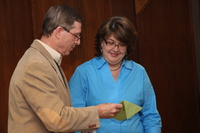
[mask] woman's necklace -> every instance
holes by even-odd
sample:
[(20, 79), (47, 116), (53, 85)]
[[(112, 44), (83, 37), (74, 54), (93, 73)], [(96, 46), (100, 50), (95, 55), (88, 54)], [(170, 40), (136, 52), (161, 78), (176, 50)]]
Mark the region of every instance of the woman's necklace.
[(111, 71), (115, 71), (119, 69), (120, 69), (122, 62), (119, 67), (115, 69), (111, 70), (110, 68)]

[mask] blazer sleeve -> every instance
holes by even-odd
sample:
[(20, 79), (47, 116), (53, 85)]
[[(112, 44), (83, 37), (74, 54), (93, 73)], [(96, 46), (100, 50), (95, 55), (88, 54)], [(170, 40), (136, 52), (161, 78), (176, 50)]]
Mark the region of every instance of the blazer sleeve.
[[(22, 85), (24, 89), (22, 91), (24, 97), (30, 106), (49, 131), (58, 132), (65, 132), (84, 131), (93, 130), (100, 127), (98, 112), (95, 106), (81, 108), (74, 108), (69, 106), (71, 105), (66, 105), (66, 102), (61, 98), (63, 94), (59, 93), (60, 89), (65, 89), (61, 83), (55, 71), (52, 66), (45, 62), (38, 60), (34, 60), (28, 64), (25, 68), (23, 84)], [(65, 98), (70, 101), (70, 97)]]

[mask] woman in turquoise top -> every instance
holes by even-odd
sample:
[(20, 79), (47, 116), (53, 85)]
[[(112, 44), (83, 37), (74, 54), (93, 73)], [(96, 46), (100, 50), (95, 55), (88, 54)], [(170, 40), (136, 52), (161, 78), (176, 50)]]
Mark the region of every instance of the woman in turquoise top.
[(128, 59), (128, 55), (133, 51), (133, 47), (135, 43), (137, 37), (137, 33), (134, 27), (130, 21), (125, 17), (115, 16), (108, 19), (102, 23), (95, 38), (96, 57), (78, 66), (69, 83), (73, 107), (83, 107), (97, 105), (103, 103), (119, 103), (124, 100), (128, 101), (141, 107), (143, 109), (137, 113), (130, 118), (122, 121), (117, 120), (112, 118), (110, 119), (101, 119), (100, 122), (101, 127), (95, 132), (100, 133), (161, 133), (161, 119), (156, 106), (156, 99), (153, 87), (147, 74), (144, 67), (133, 61)]

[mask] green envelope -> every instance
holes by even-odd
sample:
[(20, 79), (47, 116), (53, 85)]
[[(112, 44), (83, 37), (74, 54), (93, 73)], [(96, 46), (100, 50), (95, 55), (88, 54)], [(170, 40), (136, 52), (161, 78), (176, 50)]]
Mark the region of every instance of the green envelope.
[(142, 109), (143, 108), (137, 105), (132, 103), (131, 103), (125, 100), (123, 100), (123, 101), (119, 103), (123, 104), (123, 107), (119, 113), (115, 116), (113, 118), (121, 121), (125, 119), (128, 119), (134, 115)]

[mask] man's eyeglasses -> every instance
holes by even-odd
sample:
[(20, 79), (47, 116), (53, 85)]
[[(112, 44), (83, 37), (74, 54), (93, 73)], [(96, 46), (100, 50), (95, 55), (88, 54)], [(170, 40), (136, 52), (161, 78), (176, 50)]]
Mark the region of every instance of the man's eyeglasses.
[(121, 50), (125, 50), (127, 47), (127, 45), (120, 43), (118, 43), (118, 44), (113, 41), (107, 41), (104, 39), (105, 42), (107, 46), (111, 48), (112, 49), (117, 46), (119, 46), (117, 47)]
[(81, 37), (82, 36), (78, 36), (72, 33), (67, 29), (66, 28), (61, 26), (63, 29), (71, 34), (78, 39), (76, 40), (78, 41)]

